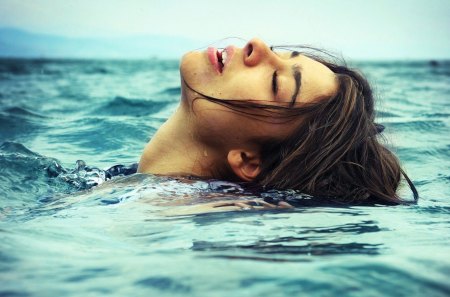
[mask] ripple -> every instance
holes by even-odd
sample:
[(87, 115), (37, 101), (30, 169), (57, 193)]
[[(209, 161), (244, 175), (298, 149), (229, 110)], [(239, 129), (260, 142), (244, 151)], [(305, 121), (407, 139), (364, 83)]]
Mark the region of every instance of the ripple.
[(376, 111), (376, 117), (379, 118), (383, 119), (384, 118), (390, 118), (399, 117), (399, 115), (395, 113), (391, 112), (382, 111), (378, 111), (377, 113)]
[(417, 293), (420, 292), (419, 296), (447, 296), (450, 292), (448, 284), (444, 284), (434, 280), (430, 280), (424, 277), (423, 271), (409, 271), (401, 267), (397, 267), (387, 264), (375, 264), (368, 263), (360, 265), (352, 265), (340, 267), (335, 266), (322, 268), (323, 270), (333, 275), (338, 275), (343, 279), (358, 279), (358, 285), (365, 288), (369, 288), (374, 296), (382, 295), (388, 292), (393, 296), (418, 296)]
[(440, 206), (437, 205), (433, 206), (417, 207), (418, 212), (432, 214), (450, 214), (450, 206)]
[(171, 292), (188, 293), (191, 291), (191, 287), (180, 282), (174, 279), (169, 277), (156, 276), (154, 277), (148, 277), (135, 282), (135, 285), (144, 287), (148, 287), (162, 291), (167, 292), (167, 291)]
[(32, 295), (26, 292), (21, 291), (9, 290), (1, 290), (0, 288), (0, 296), (5, 297), (25, 297), (32, 296)]
[(401, 122), (397, 122), (389, 123), (389, 126), (396, 131), (413, 131), (417, 133), (418, 132), (429, 132), (433, 130), (442, 130), (442, 128), (447, 128), (446, 124), (442, 121), (436, 120), (432, 121), (415, 121)]
[(343, 224), (343, 225), (324, 228), (302, 228), (302, 231), (299, 233), (306, 234), (311, 233), (318, 234), (341, 233), (362, 234), (366, 233), (379, 232), (384, 230), (378, 227), (374, 221), (364, 221), (360, 223), (355, 223)]

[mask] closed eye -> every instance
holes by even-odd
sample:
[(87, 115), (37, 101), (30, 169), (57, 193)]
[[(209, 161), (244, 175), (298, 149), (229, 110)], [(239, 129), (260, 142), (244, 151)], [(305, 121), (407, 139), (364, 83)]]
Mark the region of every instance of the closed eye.
[[(275, 70), (272, 76), (272, 91), (275, 97), (277, 96), (278, 90), (278, 75), (276, 70)], [(270, 46), (270, 50), (275, 53), (274, 48), (273, 46)]]
[(278, 89), (278, 79), (277, 81), (278, 76), (277, 71), (274, 71), (273, 75), (272, 76), (272, 91), (275, 97), (277, 95)]

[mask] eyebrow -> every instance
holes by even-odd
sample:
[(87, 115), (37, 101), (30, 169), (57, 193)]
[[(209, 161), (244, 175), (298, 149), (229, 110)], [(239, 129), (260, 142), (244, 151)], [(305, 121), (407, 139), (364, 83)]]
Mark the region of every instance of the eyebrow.
[(296, 64), (295, 63), (292, 67), (292, 72), (295, 83), (295, 89), (293, 94), (291, 98), (291, 106), (293, 106), (295, 104), (296, 100), (297, 97), (300, 92), (301, 84), (301, 76), (300, 67)]

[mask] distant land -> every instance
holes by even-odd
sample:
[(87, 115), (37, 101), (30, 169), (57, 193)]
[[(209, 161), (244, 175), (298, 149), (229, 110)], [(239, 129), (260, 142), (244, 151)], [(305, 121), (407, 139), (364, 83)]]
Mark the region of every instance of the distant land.
[(36, 33), (14, 28), (0, 28), (0, 57), (23, 58), (89, 58), (122, 59), (157, 58), (178, 58), (185, 52), (198, 48), (204, 44), (183, 37), (150, 35), (112, 38), (76, 38)]

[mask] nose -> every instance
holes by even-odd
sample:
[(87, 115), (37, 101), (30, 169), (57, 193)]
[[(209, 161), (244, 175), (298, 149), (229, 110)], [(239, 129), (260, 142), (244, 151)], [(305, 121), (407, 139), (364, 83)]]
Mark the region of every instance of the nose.
[(246, 45), (243, 49), (244, 61), (245, 65), (250, 67), (255, 66), (264, 61), (269, 61), (274, 58), (274, 54), (266, 44), (261, 40), (257, 38), (252, 38)]

